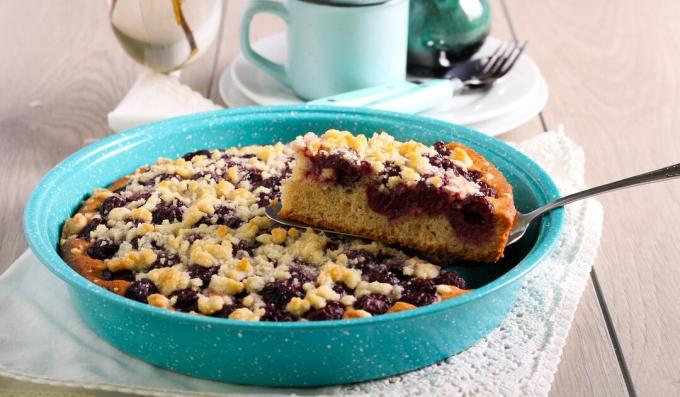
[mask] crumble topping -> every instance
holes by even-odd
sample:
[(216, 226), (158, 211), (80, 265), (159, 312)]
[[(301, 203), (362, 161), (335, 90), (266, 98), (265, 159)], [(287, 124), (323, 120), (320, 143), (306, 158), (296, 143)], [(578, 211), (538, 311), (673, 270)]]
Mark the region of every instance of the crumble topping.
[[(124, 280), (130, 283), (124, 296), (161, 308), (245, 321), (297, 321), (359, 318), (407, 309), (440, 301), (458, 291), (464, 291), (464, 282), (455, 274), (441, 272), (440, 267), (379, 243), (345, 238), (276, 225), (264, 215), (264, 208), (273, 200), (279, 199), (281, 181), (291, 174), (293, 155), (291, 146), (279, 143), (274, 145), (195, 151), (175, 160), (161, 159), (127, 177), (127, 184), (117, 190), (97, 189), (81, 211), (65, 222), (62, 243), (74, 239), (84, 239), (88, 256), (103, 263), (103, 270), (96, 275), (100, 280)], [(376, 170), (380, 159), (388, 159), (401, 166), (400, 181), (420, 180), (429, 172), (427, 180), (442, 186), (446, 178), (421, 159), (434, 150), (413, 142), (400, 143), (382, 132), (369, 138), (329, 130), (321, 139), (309, 134), (297, 139), (292, 146), (298, 148), (301, 142), (318, 153), (340, 152), (353, 161), (371, 161)], [(453, 151), (451, 161), (466, 167), (472, 166)], [(448, 285), (457, 290), (439, 288)]]
[[(423, 180), (426, 184), (445, 189), (463, 196), (480, 194), (480, 185), (465, 173), (474, 167), (472, 160), (465, 150), (458, 148), (451, 150), (443, 146), (430, 147), (414, 141), (401, 142), (384, 132), (376, 133), (369, 138), (363, 135), (353, 135), (346, 131), (330, 130), (320, 136), (310, 133), (297, 138), (291, 145), (294, 150), (310, 158), (329, 158), (336, 156), (351, 165), (358, 167), (369, 165), (373, 176), (383, 179), (382, 190), (391, 190), (402, 184), (411, 187)], [(322, 180), (333, 180), (333, 169), (324, 167), (319, 171)], [(451, 162), (452, 167), (443, 166), (442, 162)]]
[(209, 296), (199, 295), (197, 302), (199, 311), (203, 314), (209, 315), (214, 313), (222, 309), (225, 303), (223, 297), (219, 296)]
[(357, 310), (353, 308), (348, 308), (350, 309), (346, 310), (343, 316), (344, 319), (363, 318), (372, 316), (372, 314), (366, 311), (361, 309)]
[(148, 297), (148, 303), (152, 305), (160, 308), (169, 309), (171, 308), (170, 300), (165, 296), (160, 294), (153, 294)]

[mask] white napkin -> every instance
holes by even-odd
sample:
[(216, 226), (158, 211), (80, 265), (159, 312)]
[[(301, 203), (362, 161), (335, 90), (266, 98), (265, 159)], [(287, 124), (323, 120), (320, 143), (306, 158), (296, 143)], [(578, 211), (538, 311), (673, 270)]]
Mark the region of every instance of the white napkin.
[(222, 108), (172, 77), (151, 71), (143, 71), (127, 94), (116, 108), (108, 114), (108, 122), (110, 127), (114, 132), (118, 132), (151, 122), (173, 117), (213, 110)]
[[(26, 252), (0, 278), (0, 301), (3, 305), (0, 315), (0, 395), (82, 396), (82, 389), (116, 391), (162, 396), (171, 395), (311, 395), (422, 396), (476, 395), (547, 395), (580, 297), (586, 284), (600, 238), (602, 223), (602, 207), (593, 199), (568, 206), (564, 233), (556, 248), (530, 276), (509, 316), (498, 329), (467, 350), (438, 364), (416, 371), (387, 379), (344, 386), (312, 389), (270, 389), (224, 384), (187, 377), (154, 367), (118, 351), (96, 336), (76, 314), (64, 284), (43, 267), (30, 252)], [(519, 148), (542, 164), (555, 179), (564, 193), (583, 188), (584, 157), (582, 149), (562, 133), (545, 133), (519, 144)], [(25, 394), (35, 389), (50, 390), (50, 394)]]

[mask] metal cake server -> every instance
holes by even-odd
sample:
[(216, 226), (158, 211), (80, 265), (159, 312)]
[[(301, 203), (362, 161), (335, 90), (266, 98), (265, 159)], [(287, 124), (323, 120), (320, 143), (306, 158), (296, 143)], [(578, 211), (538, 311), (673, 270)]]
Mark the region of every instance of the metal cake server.
[(509, 245), (514, 243), (521, 239), (532, 222), (546, 213), (552, 210), (573, 202), (603, 193), (634, 186), (656, 182), (680, 177), (680, 163), (674, 165), (612, 182), (571, 194), (555, 200), (525, 214), (518, 212), (514, 226), (510, 233), (507, 244)]
[[(680, 177), (680, 163), (674, 165), (609, 183), (565, 196), (548, 203), (528, 213), (518, 213), (516, 217), (515, 224), (509, 235), (507, 245), (513, 244), (521, 239), (532, 222), (552, 210), (576, 201), (607, 192), (629, 187), (661, 181)], [(279, 217), (279, 212), (282, 206), (278, 204), (266, 208), (265, 213), (267, 217), (276, 222), (284, 225), (302, 228), (309, 227), (317, 231), (334, 234), (358, 238), (366, 238), (361, 236), (308, 225), (303, 223), (285, 219)]]

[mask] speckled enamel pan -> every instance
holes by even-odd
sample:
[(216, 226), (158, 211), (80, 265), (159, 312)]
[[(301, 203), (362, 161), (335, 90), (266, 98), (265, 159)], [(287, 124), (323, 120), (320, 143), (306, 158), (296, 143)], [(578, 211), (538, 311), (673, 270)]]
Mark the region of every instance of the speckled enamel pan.
[(128, 354), (161, 367), (201, 378), (244, 384), (275, 386), (310, 386), (348, 383), (390, 376), (426, 366), (465, 350), (499, 325), (509, 312), (527, 276), (554, 246), (563, 224), (563, 210), (557, 210), (542, 218), (520, 242), (510, 248), (501, 262), (493, 265), (462, 265), (457, 267), (476, 291), (460, 297), (414, 310), (362, 319), (288, 323), (235, 321), (168, 311), (123, 298), (91, 283), (71, 269), (58, 255), (57, 246), (62, 223), (94, 188), (104, 186), (161, 156), (173, 158), (198, 149), (289, 141), (308, 131), (322, 132), (331, 128), (367, 133), (384, 130), (401, 140), (413, 139), (429, 144), (438, 140), (462, 142), (478, 151), (502, 171), (514, 189), (517, 208), (525, 211), (558, 197), (559, 192), (552, 180), (536, 163), (503, 142), (462, 127), (424, 117), (371, 110), (331, 107), (285, 106), (224, 110), (173, 119), (144, 126), (108, 137), (75, 153), (56, 166), (42, 179), (30, 198), (24, 217), (24, 229), (30, 247), (44, 265), (67, 284), (74, 304), (85, 322), (103, 339)]

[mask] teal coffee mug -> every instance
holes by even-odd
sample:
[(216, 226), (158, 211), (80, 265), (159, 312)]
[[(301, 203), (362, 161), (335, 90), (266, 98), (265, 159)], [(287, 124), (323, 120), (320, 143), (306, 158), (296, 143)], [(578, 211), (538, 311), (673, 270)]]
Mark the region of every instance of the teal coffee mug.
[[(288, 0), (284, 3), (268, 0), (251, 0), (243, 13), (241, 28), (241, 45), (244, 56), (251, 62), (291, 89), (301, 98), (310, 100), (364, 88), (403, 81), (406, 75), (409, 0)], [(269, 13), (279, 16), (287, 23), (287, 64), (279, 64), (267, 59), (253, 50), (249, 37), (250, 23), (257, 13)]]

